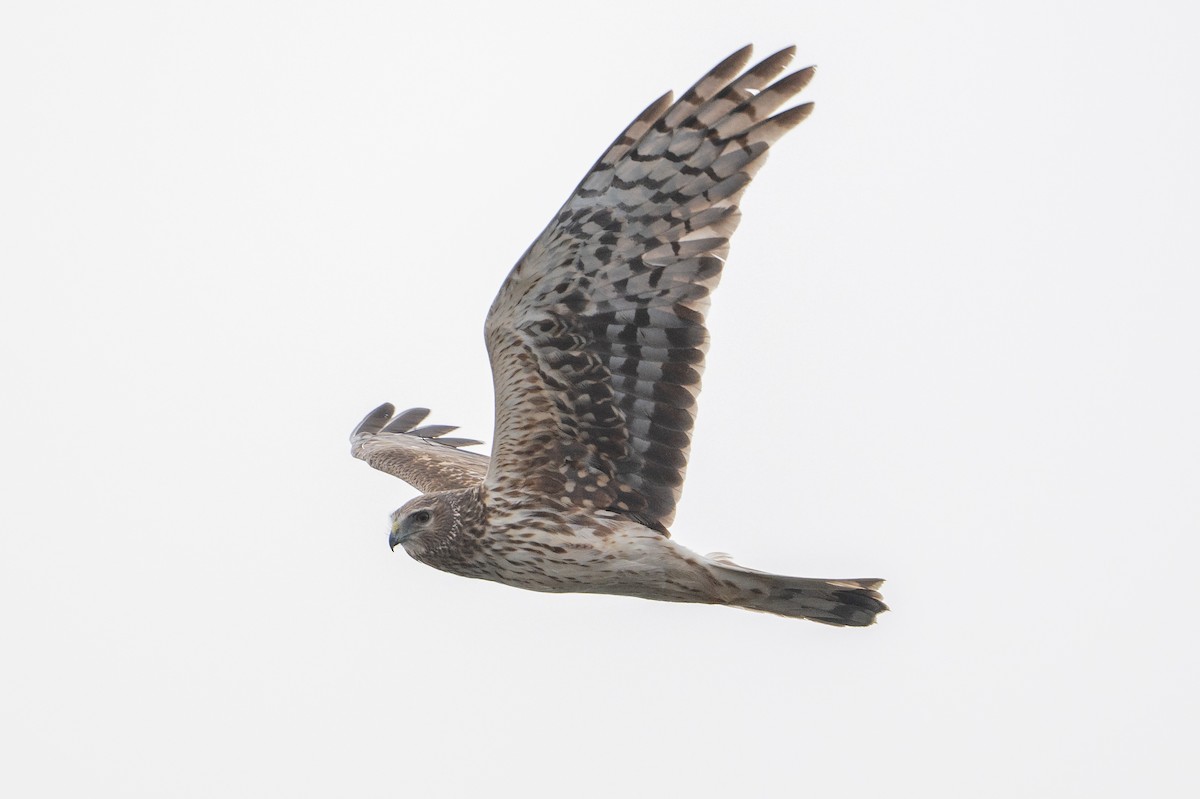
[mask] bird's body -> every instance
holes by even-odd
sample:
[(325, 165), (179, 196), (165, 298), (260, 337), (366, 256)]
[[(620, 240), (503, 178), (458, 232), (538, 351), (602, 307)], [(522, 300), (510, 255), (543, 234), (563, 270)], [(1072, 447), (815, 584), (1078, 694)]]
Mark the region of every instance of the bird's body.
[[(424, 537), (418, 534), (400, 541), (415, 560), (461, 576), (487, 579), (526, 589), (547, 592), (610, 593), (639, 596), (645, 593), (645, 586), (653, 586), (654, 598), (693, 601), (707, 585), (697, 557), (665, 536), (615, 512), (573, 513), (565, 507), (493, 507), (473, 489), (426, 496), (403, 512), (407, 514), (422, 507), (448, 506), (482, 511), (481, 523), (452, 527), (449, 535)], [(479, 535), (463, 534), (463, 529), (475, 529)]]
[(495, 441), (491, 459), (459, 448), (470, 441), (443, 438), (447, 426), (414, 427), (428, 412), (418, 408), (393, 417), (393, 406), (383, 405), (367, 416), (352, 435), (354, 455), (426, 491), (393, 514), (392, 546), (401, 545), (414, 559), (445, 571), (538, 591), (618, 594), (667, 601), (725, 604), (839, 625), (867, 626), (882, 609), (877, 580), (817, 580), (766, 574), (736, 565), (723, 556), (700, 556), (668, 537), (686, 468), (708, 333), (703, 320), (740, 216), (738, 202), (773, 141), (808, 116), (809, 104), (771, 114), (809, 81), (811, 67), (772, 82), (791, 59), (790, 47), (742, 73), (749, 47), (723, 61), (673, 105), (667, 95), (647, 108), (611, 146), (510, 273), (488, 314), (485, 331), (496, 393)]
[[(420, 496), (394, 513), (392, 545), (400, 544), (416, 561), (460, 576), (485, 579), (529, 590), (553, 593), (591, 593), (623, 595), (665, 601), (732, 605), (784, 615), (799, 615), (832, 624), (857, 625), (870, 623), (882, 604), (873, 590), (881, 581), (832, 581), (785, 577), (748, 570), (719, 555), (700, 556), (657, 531), (614, 511), (578, 512), (562, 505), (548, 504), (541, 507), (490, 502), (482, 485)], [(405, 521), (422, 510), (431, 513), (430, 532), (405, 528)]]

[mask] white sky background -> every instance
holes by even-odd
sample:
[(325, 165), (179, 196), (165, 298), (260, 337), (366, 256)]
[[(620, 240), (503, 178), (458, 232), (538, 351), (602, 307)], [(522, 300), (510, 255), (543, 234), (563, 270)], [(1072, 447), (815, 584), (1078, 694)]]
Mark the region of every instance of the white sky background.
[[(1195, 11), (1186, 3), (742, 2), (467, 5), (403, 10), (398, 3), (9, 4), (0, 19), (0, 202), (2, 426), (0, 792), (8, 796), (591, 796), (921, 795), (962, 797), (1183, 795), (1196, 788), (1195, 585), (1200, 527), (1200, 358)], [(414, 492), (348, 456), (347, 433), (378, 402), (426, 406), (465, 435), (491, 439), (491, 388), (480, 328), (499, 281), (610, 140), (659, 92), (683, 89), (729, 52), (753, 40), (762, 56), (795, 41), (800, 65), (818, 63), (814, 116), (780, 143), (752, 188), (710, 321), (714, 338), (677, 539), (698, 551), (726, 550), (751, 567), (818, 577), (884, 576), (891, 611), (869, 630), (844, 630), (734, 610), (606, 597), (541, 595), (442, 574), (387, 550), (388, 514)]]

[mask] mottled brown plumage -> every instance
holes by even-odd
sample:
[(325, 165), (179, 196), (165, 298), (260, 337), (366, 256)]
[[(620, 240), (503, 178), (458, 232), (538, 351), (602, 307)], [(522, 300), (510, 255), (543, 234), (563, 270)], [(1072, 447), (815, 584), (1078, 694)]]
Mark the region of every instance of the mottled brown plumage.
[(751, 53), (748, 46), (724, 60), (673, 104), (669, 93), (650, 105), (608, 148), (504, 281), (484, 324), (496, 395), (495, 441), (491, 459), (459, 448), (471, 441), (444, 438), (447, 426), (415, 427), (428, 412), (418, 408), (394, 418), (390, 404), (374, 410), (352, 434), (353, 454), (427, 492), (393, 514), (392, 547), (399, 543), (417, 560), (450, 572), (540, 591), (610, 593), (673, 601), (721, 603), (840, 625), (867, 625), (885, 608), (876, 591), (881, 581), (792, 578), (745, 569), (722, 556), (699, 556), (668, 538), (685, 475), (708, 336), (704, 318), (740, 217), (737, 203), (775, 141), (809, 115), (811, 103), (776, 112), (810, 81), (811, 67), (778, 79), (795, 52), (790, 47), (743, 71)]

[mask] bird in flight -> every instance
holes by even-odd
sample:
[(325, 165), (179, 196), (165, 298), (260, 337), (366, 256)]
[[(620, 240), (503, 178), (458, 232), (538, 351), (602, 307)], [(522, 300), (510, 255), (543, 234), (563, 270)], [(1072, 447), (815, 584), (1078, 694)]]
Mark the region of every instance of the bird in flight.
[(749, 45), (726, 58), (673, 103), (671, 92), (652, 103), (613, 142), (507, 276), (486, 317), (485, 332), (495, 391), (494, 443), (491, 458), (462, 448), (480, 442), (444, 436), (455, 427), (420, 424), (429, 412), (419, 408), (399, 413), (388, 403), (369, 413), (351, 434), (353, 455), (425, 492), (394, 512), (389, 542), (420, 562), (451, 573), (538, 591), (616, 594), (664, 601), (721, 604), (841, 626), (867, 626), (884, 610), (877, 579), (812, 579), (771, 574), (742, 567), (720, 553), (701, 556), (675, 542), (669, 533), (683, 485), (708, 339), (705, 316), (740, 218), (739, 200), (775, 141), (810, 115), (811, 102), (778, 111), (811, 80), (813, 67), (784, 74), (796, 48), (790, 46), (747, 69)]

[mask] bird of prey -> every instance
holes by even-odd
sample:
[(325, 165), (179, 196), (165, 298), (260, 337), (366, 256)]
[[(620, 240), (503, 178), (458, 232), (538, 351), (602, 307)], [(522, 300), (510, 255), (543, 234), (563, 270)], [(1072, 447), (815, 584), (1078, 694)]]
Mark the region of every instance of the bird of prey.
[(739, 217), (739, 200), (774, 142), (810, 115), (811, 102), (777, 112), (811, 80), (813, 67), (784, 74), (796, 48), (783, 49), (748, 69), (749, 45), (726, 58), (673, 103), (669, 92), (649, 105), (613, 142), (507, 276), (486, 317), (485, 332), (495, 391), (494, 443), (491, 458), (460, 448), (481, 442), (443, 437), (452, 426), (418, 426), (429, 411), (417, 408), (396, 415), (390, 403), (373, 410), (351, 434), (353, 455), (425, 492), (393, 513), (390, 546), (401, 545), (413, 559), (448, 572), (538, 591), (604, 593), (678, 602), (721, 604), (841, 626), (869, 626), (885, 607), (875, 579), (812, 579), (777, 575), (745, 568), (721, 554), (699, 555), (675, 542), (669, 534), (685, 475), (709, 333), (704, 325), (710, 294), (718, 283)]

